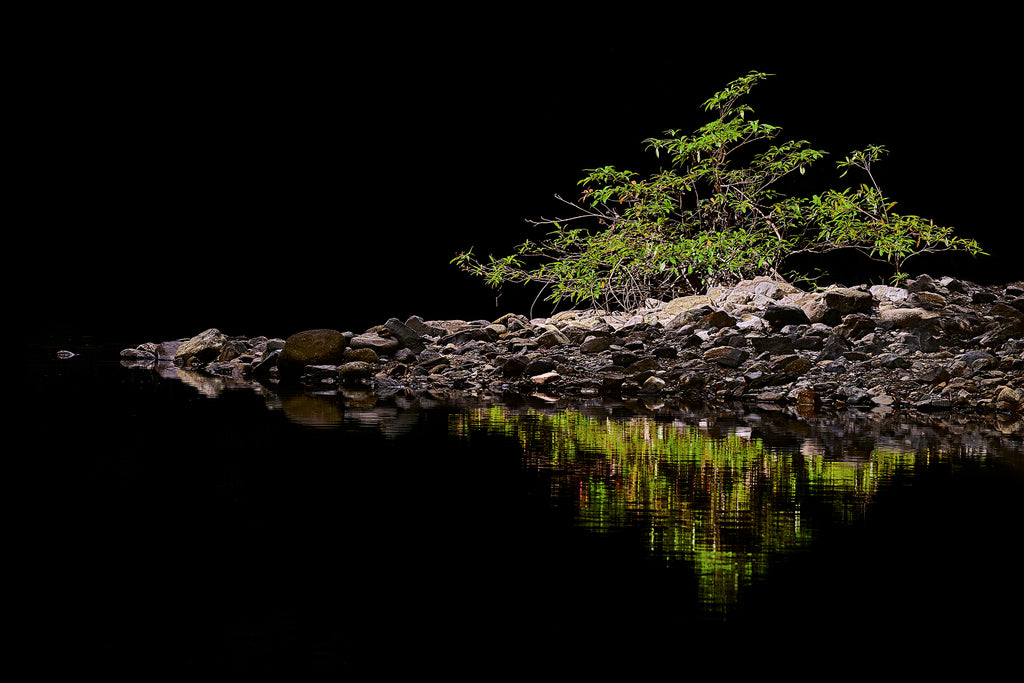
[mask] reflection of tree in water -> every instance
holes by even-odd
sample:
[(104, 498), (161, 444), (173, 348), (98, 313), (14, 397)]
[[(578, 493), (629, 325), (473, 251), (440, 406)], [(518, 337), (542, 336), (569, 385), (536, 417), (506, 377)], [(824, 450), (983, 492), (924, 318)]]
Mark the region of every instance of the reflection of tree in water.
[(585, 415), (575, 410), (543, 414), (529, 410), (514, 412), (498, 405), (452, 414), (451, 430), (465, 436), (477, 429), (519, 440), (524, 468), (549, 472), (553, 504), (574, 506), (577, 523), (594, 534), (639, 527), (645, 530), (652, 555), (666, 562), (693, 562), (701, 578), (702, 599), (710, 609), (723, 610), (735, 602), (739, 590), (766, 570), (770, 558), (805, 548), (821, 527), (861, 520), (873, 495), (899, 472), (912, 469), (917, 457), (942, 457), (936, 450), (909, 448), (897, 438), (888, 439), (884, 451), (874, 446), (880, 441), (869, 434), (855, 437), (853, 426), (804, 424), (804, 433), (779, 438), (758, 436), (771, 430), (750, 427), (738, 421), (659, 419), (647, 416), (618, 419)]

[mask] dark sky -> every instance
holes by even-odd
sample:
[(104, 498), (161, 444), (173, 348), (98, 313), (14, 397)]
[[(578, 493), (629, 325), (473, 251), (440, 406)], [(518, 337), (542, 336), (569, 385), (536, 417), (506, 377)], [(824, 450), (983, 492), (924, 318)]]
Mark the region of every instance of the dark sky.
[(334, 18), (147, 17), (128, 27), (93, 16), (41, 20), (33, 48), (24, 56), (26, 93), (19, 136), (29, 152), (21, 166), (17, 193), (28, 209), (17, 221), (29, 249), (8, 256), (33, 264), (17, 298), (36, 329), (136, 336), (141, 341), (190, 335), (212, 326), (234, 334), (286, 335), (312, 326), (359, 330), (393, 316), (492, 318), (510, 310), (525, 313), (534, 291), (507, 290), (496, 308), (494, 292), (448, 265), (455, 253), (471, 246), (498, 253), (533, 235), (525, 219), (553, 213), (555, 193), (573, 197), (583, 169), (606, 164), (638, 169), (654, 162), (640, 142), (669, 128), (692, 129), (707, 121), (699, 105), (726, 82), (753, 69), (777, 74), (756, 89), (753, 104), (760, 118), (837, 156), (871, 143), (887, 145), (892, 155), (878, 169), (884, 188), (904, 212), (928, 216), (982, 242), (994, 255), (983, 261), (962, 257), (949, 262), (949, 273), (993, 282), (1013, 276), (1010, 245), (1017, 178), (1004, 170), (1020, 149), (1013, 125), (1015, 55), (993, 16), (977, 27), (961, 18), (942, 26), (914, 25), (878, 29), (832, 18), (810, 28), (785, 23), (709, 29), (684, 17), (640, 15), (632, 22), (609, 16), (594, 24), (499, 16), (462, 25), (453, 15), (353, 21)]

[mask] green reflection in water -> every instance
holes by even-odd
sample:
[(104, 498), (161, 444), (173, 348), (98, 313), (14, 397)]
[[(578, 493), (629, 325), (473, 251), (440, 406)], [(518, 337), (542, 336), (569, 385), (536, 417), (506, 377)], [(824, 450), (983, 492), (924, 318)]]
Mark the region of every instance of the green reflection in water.
[(913, 467), (919, 457), (940, 457), (932, 451), (873, 450), (854, 461), (829, 459), (809, 439), (803, 448), (770, 449), (747, 428), (722, 429), (699, 422), (661, 421), (642, 416), (623, 420), (589, 417), (571, 409), (555, 413), (513, 412), (499, 404), (451, 415), (450, 432), (469, 439), (474, 431), (517, 439), (522, 448), (523, 466), (550, 471), (553, 501), (571, 501), (578, 524), (595, 534), (629, 527), (643, 529), (649, 539), (649, 552), (667, 562), (691, 562), (699, 574), (700, 598), (709, 610), (725, 612), (736, 603), (740, 590), (766, 571), (768, 559), (806, 547), (823, 524), (861, 520), (873, 495), (898, 472)]

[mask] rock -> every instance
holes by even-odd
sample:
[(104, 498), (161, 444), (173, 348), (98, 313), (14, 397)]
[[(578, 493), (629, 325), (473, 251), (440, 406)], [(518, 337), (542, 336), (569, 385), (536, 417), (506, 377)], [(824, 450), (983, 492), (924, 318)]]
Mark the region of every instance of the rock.
[(431, 337), (438, 338), (448, 333), (448, 331), (442, 327), (426, 323), (418, 316), (411, 316), (404, 323), (408, 328), (416, 334), (422, 337)]
[[(673, 299), (665, 304), (661, 312), (670, 319), (674, 319), (681, 314), (702, 306), (711, 306), (713, 302), (709, 296), (705, 295), (694, 295)], [(666, 329), (670, 329), (667, 324)]]
[(792, 305), (770, 305), (764, 312), (762, 317), (773, 329), (777, 330), (788, 325), (810, 324), (810, 321), (807, 315), (800, 306)]
[(795, 353), (795, 347), (793, 338), (787, 335), (777, 335), (763, 336), (758, 335), (748, 337), (748, 341), (758, 354), (766, 352), (772, 355), (787, 355)]
[(492, 341), (498, 338), (497, 332), (487, 326), (479, 326), (465, 328), (443, 336), (439, 339), (438, 343), (443, 346), (449, 343), (459, 347), (469, 341)]
[(715, 328), (729, 328), (734, 326), (739, 321), (721, 309), (710, 313), (702, 317), (695, 323), (695, 327), (702, 329)]
[(933, 320), (937, 320), (937, 315), (929, 312), (922, 308), (893, 308), (880, 311), (878, 318), (878, 326), (884, 329), (903, 328), (921, 325), (922, 323)]
[(288, 337), (277, 359), (277, 367), (281, 375), (286, 378), (295, 378), (300, 377), (306, 365), (338, 365), (342, 363), (346, 340), (341, 332), (331, 329), (315, 329), (297, 333)]
[(557, 330), (549, 330), (541, 334), (537, 339), (537, 343), (543, 348), (549, 348), (555, 346), (560, 346), (567, 345), (571, 342), (562, 333)]
[(897, 303), (905, 301), (910, 297), (910, 292), (906, 289), (882, 285), (876, 285), (869, 288), (870, 294), (878, 301), (884, 303)]
[(927, 291), (928, 292), (934, 292), (936, 289), (936, 283), (933, 278), (926, 274), (923, 274), (916, 278), (907, 281), (906, 288), (910, 293)]
[(525, 374), (532, 377), (533, 376), (544, 374), (552, 371), (557, 367), (557, 362), (551, 358), (543, 357), (531, 358), (521, 374)]
[(354, 348), (347, 349), (345, 353), (345, 360), (350, 362), (359, 361), (370, 363), (376, 363), (380, 362), (380, 358), (374, 349), (369, 347)]
[(826, 360), (833, 360), (843, 357), (843, 354), (851, 350), (851, 345), (844, 337), (838, 334), (831, 334), (823, 343), (819, 353), (817, 354), (815, 362), (820, 362)]
[(210, 328), (180, 344), (174, 354), (174, 362), (178, 365), (189, 365), (194, 361), (207, 362), (217, 358), (228, 338), (216, 328)]
[(726, 346), (711, 348), (704, 353), (704, 359), (709, 362), (713, 362), (725, 367), (733, 368), (737, 367), (749, 358), (749, 352), (744, 349)]
[[(363, 334), (311, 331), (282, 340), (228, 338), (213, 329), (184, 342), (158, 346), (151, 341), (121, 353), (125, 365), (137, 362), (156, 369), (153, 353), (188, 364), (192, 371), (235, 381), (272, 379), (276, 367), (281, 380), (298, 377), (308, 386), (322, 391), (326, 385), (360, 384), (389, 395), (464, 391), (497, 394), (531, 392), (541, 386), (545, 395), (633, 394), (702, 400), (790, 402), (804, 413), (820, 409), (890, 411), (898, 402), (903, 410), (1019, 411), (1024, 380), (1024, 285), (985, 287), (945, 277), (941, 280), (918, 279), (911, 289), (836, 287), (815, 295), (759, 279), (710, 290), (708, 296), (687, 297), (665, 304), (651, 300), (635, 311), (569, 310), (539, 320), (509, 313), (496, 320), (447, 320), (427, 322), (416, 316), (368, 328)], [(320, 333), (320, 347), (334, 345), (334, 353), (298, 355), (300, 337)]]
[(276, 348), (265, 354), (260, 361), (252, 366), (251, 373), (255, 378), (262, 378), (270, 374), (277, 364), (277, 359), (283, 349)]
[(582, 353), (591, 354), (601, 353), (611, 347), (614, 341), (612, 337), (606, 336), (590, 336), (583, 341), (579, 348)]
[(872, 310), (874, 303), (872, 295), (868, 292), (850, 288), (834, 288), (812, 298), (801, 306), (811, 323), (823, 323), (833, 326), (839, 323), (843, 316), (854, 313), (866, 313)]
[(386, 337), (374, 332), (370, 332), (355, 336), (351, 339), (350, 344), (351, 348), (356, 349), (368, 348), (373, 350), (378, 356), (385, 355), (390, 355), (397, 351), (401, 345), (398, 339), (391, 337)]
[(667, 321), (664, 326), (666, 330), (674, 330), (699, 320), (715, 312), (715, 310), (709, 303), (684, 310), (677, 315)]
[(997, 389), (995, 400), (996, 410), (1021, 410), (1024, 405), (1022, 405), (1022, 393), (1010, 387), (1002, 386)]
[(422, 335), (406, 324), (395, 318), (391, 318), (384, 324), (392, 335), (401, 345), (417, 354), (423, 351), (425, 347), (424, 341)]
[(501, 367), (502, 375), (506, 378), (514, 378), (523, 375), (528, 365), (528, 359), (521, 355), (516, 355), (507, 358)]
[(801, 375), (807, 372), (813, 365), (812, 361), (808, 358), (794, 354), (793, 355), (783, 356), (772, 360), (769, 365), (770, 370), (775, 373), (782, 373), (788, 375)]
[(342, 364), (337, 370), (337, 375), (342, 383), (350, 385), (364, 381), (373, 375), (373, 368), (371, 364), (363, 361), (350, 361)]
[(800, 405), (811, 406), (815, 408), (819, 408), (823, 405), (819, 393), (809, 389), (803, 389), (798, 392), (797, 399), (797, 404)]
[(658, 394), (662, 392), (667, 385), (667, 382), (663, 379), (655, 375), (652, 375), (645, 380), (642, 385), (641, 388), (642, 393), (651, 394)]
[(546, 385), (561, 377), (557, 372), (553, 371), (548, 372), (532, 376), (529, 378), (534, 384), (541, 385)]

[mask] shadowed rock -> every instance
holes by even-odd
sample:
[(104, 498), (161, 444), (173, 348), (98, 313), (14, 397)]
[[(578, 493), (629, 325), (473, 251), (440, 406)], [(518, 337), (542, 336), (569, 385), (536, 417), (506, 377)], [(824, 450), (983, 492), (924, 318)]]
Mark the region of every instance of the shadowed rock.
[(282, 377), (293, 379), (299, 377), (307, 365), (338, 365), (343, 362), (346, 339), (340, 331), (329, 329), (316, 329), (297, 333), (287, 338), (277, 360), (278, 370)]

